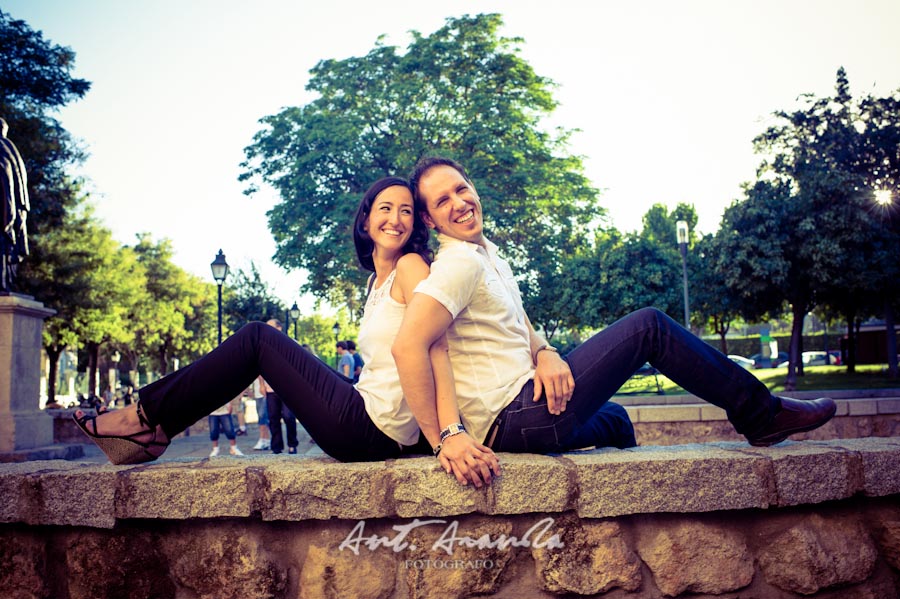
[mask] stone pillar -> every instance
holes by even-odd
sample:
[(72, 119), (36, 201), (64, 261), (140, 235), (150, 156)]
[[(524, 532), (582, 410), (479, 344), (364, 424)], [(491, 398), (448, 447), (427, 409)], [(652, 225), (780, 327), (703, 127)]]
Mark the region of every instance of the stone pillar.
[(43, 320), (56, 313), (30, 296), (11, 293), (0, 295), (0, 452), (11, 452), (22, 449), (29, 449), (53, 444), (53, 422), (51, 417), (39, 409), (40, 397), (40, 363)]

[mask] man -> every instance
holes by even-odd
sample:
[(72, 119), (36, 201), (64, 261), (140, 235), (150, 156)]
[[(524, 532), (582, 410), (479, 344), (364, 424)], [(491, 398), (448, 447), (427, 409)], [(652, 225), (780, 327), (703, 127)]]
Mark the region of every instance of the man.
[[(492, 477), (479, 442), (496, 451), (551, 452), (566, 450), (564, 441), (588, 421), (640, 365), (647, 361), (691, 392), (725, 409), (734, 427), (754, 445), (772, 445), (791, 434), (819, 427), (832, 417), (836, 408), (832, 400), (799, 401), (772, 396), (761, 382), (657, 310), (643, 309), (609, 326), (563, 358), (535, 331), (525, 313), (519, 290), (508, 264), (499, 255), (498, 248), (484, 237), (482, 207), (477, 191), (462, 166), (445, 158), (426, 158), (419, 162), (410, 178), (416, 203), (427, 225), (438, 233), (440, 248), (427, 279), (420, 283), (408, 307), (393, 349), (404, 394), (427, 439), (474, 482), (479, 476), (487, 482)], [(434, 341), (446, 333), (455, 379), (460, 423), (438, 422), (428, 350)]]
[(351, 340), (346, 340), (347, 348), (353, 359), (354, 363), (353, 379), (355, 384), (359, 382), (359, 376), (362, 370), (364, 363), (361, 357), (357, 351), (357, 348), (355, 342)]
[[(295, 416), (263, 378), (258, 378), (261, 390), (265, 393), (269, 423), (269, 430), (271, 437), (270, 447), (274, 454), (281, 454), (284, 448), (284, 442), (281, 423), (282, 417), (284, 420), (288, 445), (288, 454), (296, 454), (298, 445), (297, 424)], [(282, 323), (277, 319), (269, 319), (267, 324), (282, 332)]]
[(352, 355), (349, 353), (347, 343), (346, 341), (339, 341), (336, 345), (336, 350), (339, 357), (337, 368), (338, 372), (345, 377), (352, 380), (355, 365)]

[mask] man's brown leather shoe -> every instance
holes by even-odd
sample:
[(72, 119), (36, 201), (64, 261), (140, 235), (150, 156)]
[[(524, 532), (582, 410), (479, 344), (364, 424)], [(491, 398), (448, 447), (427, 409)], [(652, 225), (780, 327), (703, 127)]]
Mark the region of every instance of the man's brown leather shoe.
[(831, 398), (821, 398), (813, 400), (799, 400), (790, 398), (780, 397), (781, 407), (774, 417), (771, 423), (756, 435), (752, 437), (747, 436), (750, 445), (763, 447), (773, 445), (785, 440), (789, 435), (815, 429), (829, 421), (834, 415), (836, 411), (836, 404)]

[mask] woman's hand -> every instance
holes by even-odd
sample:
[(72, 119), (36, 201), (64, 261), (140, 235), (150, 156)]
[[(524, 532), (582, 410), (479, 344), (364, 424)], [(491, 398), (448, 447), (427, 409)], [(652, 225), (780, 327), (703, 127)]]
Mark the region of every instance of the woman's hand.
[(455, 476), (459, 484), (466, 485), (471, 481), (476, 488), (480, 488), (485, 484), (490, 484), (493, 477), (500, 475), (500, 467), (498, 458), (490, 448), (476, 441), (467, 433), (461, 433), (449, 437), (442, 443), (442, 447), (438, 457), (444, 470), (449, 474)]
[(537, 355), (537, 361), (534, 378), (534, 402), (539, 401), (542, 392), (546, 395), (549, 413), (559, 415), (566, 409), (566, 404), (574, 392), (575, 383), (568, 363), (554, 352), (546, 351), (540, 351)]

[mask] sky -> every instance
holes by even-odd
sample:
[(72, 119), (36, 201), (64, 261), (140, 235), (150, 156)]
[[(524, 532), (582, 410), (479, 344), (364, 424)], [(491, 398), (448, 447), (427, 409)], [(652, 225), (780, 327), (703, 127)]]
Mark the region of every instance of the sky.
[(177, 265), (211, 281), (209, 264), (221, 247), (232, 268), (249, 269), (252, 260), (286, 305), (298, 299), (304, 311), (312, 310), (312, 298), (298, 296), (304, 273), (284, 271), (270, 262), (276, 246), (268, 230), (266, 213), (279, 199), (270, 187), (248, 197), (238, 179), (242, 160), (262, 117), (315, 99), (306, 89), (310, 69), (321, 60), (365, 55), (384, 34), (386, 43), (406, 48), (411, 30), (430, 35), (450, 17), (495, 12), (504, 16), (502, 35), (522, 38), (521, 54), (539, 74), (556, 82), (554, 97), (560, 104), (546, 125), (577, 130), (569, 150), (584, 157), (585, 174), (599, 190), (613, 226), (623, 231), (640, 230), (642, 217), (653, 204), (693, 203), (699, 214), (698, 232), (716, 232), (723, 210), (741, 195), (741, 183), (754, 179), (758, 159), (751, 140), (773, 123), (772, 112), (795, 108), (800, 94), (831, 95), (838, 67), (846, 67), (853, 95), (887, 95), (900, 87), (900, 3), (895, 0), (640, 0), (631, 2), (600, 0), (459, 0), (454, 2), (258, 0), (1, 0), (1, 9), (76, 53), (74, 76), (93, 82), (87, 95), (55, 115), (91, 154), (80, 171), (87, 179), (96, 213), (121, 243), (132, 244), (138, 232), (172, 240)]

